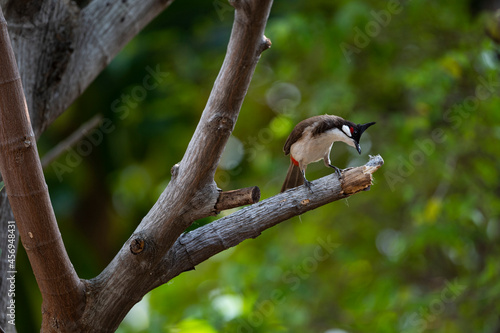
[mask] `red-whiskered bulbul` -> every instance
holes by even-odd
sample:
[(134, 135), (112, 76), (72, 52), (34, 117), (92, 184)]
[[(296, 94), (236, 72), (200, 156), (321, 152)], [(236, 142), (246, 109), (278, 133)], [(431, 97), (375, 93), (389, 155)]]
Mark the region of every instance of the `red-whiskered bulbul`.
[(286, 155), (290, 154), (291, 163), (284, 183), (281, 190), (283, 192), (288, 189), (304, 184), (311, 190), (311, 183), (305, 178), (305, 171), (308, 164), (323, 159), (325, 165), (334, 169), (339, 176), (341, 175), (341, 170), (331, 164), (329, 155), (334, 142), (341, 141), (357, 149), (358, 153), (361, 154), (361, 148), (359, 143), (362, 133), (369, 127), (376, 123), (374, 122), (363, 124), (355, 124), (338, 116), (332, 115), (321, 115), (306, 119), (297, 124), (286, 141), (283, 149)]

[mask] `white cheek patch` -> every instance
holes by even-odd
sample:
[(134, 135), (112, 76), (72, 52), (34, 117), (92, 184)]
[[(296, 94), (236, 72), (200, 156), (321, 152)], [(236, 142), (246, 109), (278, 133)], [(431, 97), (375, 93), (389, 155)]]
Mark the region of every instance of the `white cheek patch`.
[(347, 125), (343, 125), (342, 127), (342, 131), (349, 137), (351, 137), (351, 133), (350, 129)]

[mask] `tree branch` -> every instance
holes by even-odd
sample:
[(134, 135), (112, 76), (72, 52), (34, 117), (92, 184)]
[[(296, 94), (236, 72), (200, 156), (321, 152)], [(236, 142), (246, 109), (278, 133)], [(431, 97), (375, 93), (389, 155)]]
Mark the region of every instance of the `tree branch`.
[(179, 236), (194, 220), (216, 214), (215, 205), (220, 194), (213, 179), (216, 168), (227, 141), (234, 127), (244, 98), (261, 52), (270, 46), (270, 42), (263, 34), (273, 0), (240, 0), (231, 2), (236, 5), (234, 23), (225, 59), (198, 125), (181, 162), (173, 168), (171, 181), (151, 210), (144, 218), (134, 233), (123, 246), (117, 255), (101, 274), (87, 283), (87, 299), (92, 303), (93, 311), (85, 314), (81, 320), (82, 326), (86, 332), (101, 331), (114, 331), (130, 308), (146, 293), (155, 287), (162, 270), (158, 265)]
[(62, 154), (67, 151), (73, 146), (83, 139), (91, 130), (98, 126), (102, 119), (102, 116), (99, 114), (93, 117), (88, 121), (81, 125), (78, 129), (65, 139), (61, 141), (54, 147), (50, 151), (45, 154), (41, 160), (42, 168), (46, 168), (56, 159)]
[[(195, 132), (192, 137), (185, 154), (176, 171), (176, 175), (169, 184), (157, 202), (138, 227), (136, 231), (141, 233), (145, 232), (151, 235), (164, 253), (171, 247), (177, 238), (194, 220), (192, 216), (183, 216), (186, 208), (196, 206), (214, 207), (218, 194), (214, 180), (215, 171), (227, 141), (234, 127), (245, 95), (249, 86), (251, 78), (262, 51), (271, 46), (270, 42), (264, 35), (264, 30), (272, 3), (272, 0), (239, 0), (231, 2), (236, 8), (233, 27), (226, 55), (204, 111)], [(200, 202), (193, 203), (192, 198), (204, 191), (205, 195)], [(216, 211), (210, 211), (210, 215), (214, 215)]]
[[(225, 59), (215, 83), (204, 111), (183, 158), (172, 180), (160, 198), (138, 227), (137, 232), (147, 232), (162, 242), (161, 248), (166, 252), (180, 235), (193, 221), (192, 217), (185, 219), (179, 218), (178, 212), (185, 212), (187, 207), (192, 208), (192, 204), (213, 208), (218, 195), (213, 177), (221, 155), (236, 122), (242, 103), (261, 52), (270, 46), (269, 40), (263, 36), (264, 30), (272, 3), (270, 0), (241, 0), (232, 2), (240, 5), (236, 8), (233, 27)], [(200, 203), (192, 203), (192, 198), (205, 189), (206, 192)], [(180, 205), (178, 211), (171, 209), (176, 205)], [(215, 214), (214, 210), (210, 211), (211, 215)]]
[(31, 126), (20, 77), (7, 31), (7, 25), (0, 7), (0, 149), (0, 170), (3, 176), (7, 193), (22, 241), (27, 253), (43, 299), (44, 325), (47, 325), (47, 318), (54, 325), (60, 325), (61, 316), (65, 316), (65, 320), (76, 320), (80, 315), (77, 305), (84, 302), (83, 285), (79, 279), (66, 253), (54, 214), (37, 151), (36, 140)]
[(192, 270), (197, 265), (213, 256), (250, 238), (256, 238), (263, 231), (293, 217), (340, 199), (346, 198), (361, 191), (369, 189), (372, 183), (372, 174), (382, 166), (384, 162), (379, 154), (374, 157), (370, 157), (370, 161), (363, 166), (344, 170), (340, 181), (335, 173), (312, 182), (313, 194), (304, 185), (286, 191), (248, 207), (242, 209), (228, 216), (219, 219), (209, 224), (196, 229), (179, 237), (174, 245), (165, 257), (163, 262), (164, 274), (158, 282), (159, 285), (167, 282), (184, 271)]
[(221, 211), (230, 209), (246, 205), (253, 204), (259, 201), (260, 197), (260, 189), (256, 186), (250, 187), (236, 190), (221, 192), (215, 206), (216, 211)]

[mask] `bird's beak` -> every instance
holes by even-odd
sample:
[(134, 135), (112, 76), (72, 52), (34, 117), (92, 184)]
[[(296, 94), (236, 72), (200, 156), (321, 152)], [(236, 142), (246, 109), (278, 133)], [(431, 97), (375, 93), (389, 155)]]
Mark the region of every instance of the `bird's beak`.
[[(358, 124), (358, 128), (359, 132), (358, 140), (359, 140), (364, 131), (369, 127), (375, 124), (375, 122), (369, 122), (371, 123), (362, 124)], [(359, 154), (361, 154), (361, 148), (359, 144), (359, 142), (355, 141), (355, 146)]]
[(361, 154), (361, 148), (358, 142), (355, 142), (355, 146), (359, 154)]
[(358, 126), (360, 133), (360, 137), (362, 133), (369, 127), (375, 124), (375, 122), (371, 122), (369, 123), (363, 124), (358, 125)]

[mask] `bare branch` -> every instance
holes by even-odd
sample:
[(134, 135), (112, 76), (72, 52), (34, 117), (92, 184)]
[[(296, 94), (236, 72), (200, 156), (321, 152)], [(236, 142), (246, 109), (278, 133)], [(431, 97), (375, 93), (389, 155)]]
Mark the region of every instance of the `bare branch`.
[(42, 167), (45, 168), (62, 154), (67, 151), (73, 146), (83, 139), (92, 130), (99, 125), (102, 119), (102, 115), (98, 114), (85, 123), (81, 125), (78, 129), (65, 139), (57, 144), (54, 148), (44, 155), (41, 161)]
[(235, 190), (223, 192), (220, 193), (218, 200), (215, 206), (216, 211), (221, 211), (230, 209), (246, 205), (253, 204), (259, 201), (260, 197), (260, 189), (256, 186), (251, 187)]
[[(188, 203), (202, 190), (208, 188), (211, 193), (206, 197), (202, 198), (203, 204), (210, 203), (210, 207), (214, 207), (218, 194), (213, 179), (216, 168), (227, 141), (234, 127), (245, 95), (255, 68), (260, 56), (264, 44), (268, 46), (268, 39), (264, 37), (264, 30), (272, 3), (271, 0), (240, 0), (235, 2), (244, 4), (236, 9), (233, 27), (225, 59), (215, 83), (204, 111), (183, 158), (178, 167), (172, 180), (160, 198), (138, 227), (137, 232), (147, 232), (156, 238), (166, 252), (179, 236), (194, 220), (179, 219), (178, 212), (184, 211)], [(171, 209), (178, 205), (179, 210)]]
[(363, 166), (345, 170), (340, 181), (335, 173), (312, 182), (313, 194), (304, 185), (291, 189), (236, 212), (181, 236), (177, 240), (175, 244), (165, 257), (163, 265), (165, 272), (158, 284), (167, 282), (184, 271), (191, 270), (197, 265), (218, 253), (236, 245), (249, 238), (255, 238), (265, 230), (292, 217), (297, 216), (331, 202), (345, 198), (362, 191), (369, 189), (372, 183), (372, 174), (382, 166), (384, 162), (381, 156), (370, 157), (369, 162)]
[(3, 176), (7, 193), (23, 245), (27, 253), (43, 299), (44, 327), (50, 321), (55, 325), (63, 325), (59, 321), (63, 315), (65, 320), (76, 320), (81, 314), (77, 305), (84, 303), (83, 286), (71, 264), (63, 244), (51, 203), (37, 150), (35, 137), (31, 125), (18, 69), (7, 31), (7, 25), (0, 7), (0, 169)]
[[(175, 242), (181, 233), (196, 219), (216, 214), (215, 208), (219, 193), (213, 177), (222, 152), (235, 124), (252, 76), (262, 51), (270, 46), (270, 41), (264, 37), (264, 30), (273, 0), (240, 0), (236, 2), (243, 4), (235, 12), (235, 19), (225, 59), (199, 123), (181, 162), (172, 169), (172, 178), (170, 183), (147, 215), (107, 268), (96, 278), (87, 283), (87, 299), (98, 300), (92, 303), (92, 312), (85, 313), (81, 320), (81, 326), (86, 332), (114, 330), (131, 307), (147, 292), (157, 286), (158, 277), (163, 273), (163, 268), (159, 265), (167, 252)], [(86, 9), (92, 7), (92, 2)]]

